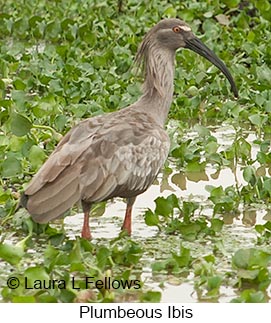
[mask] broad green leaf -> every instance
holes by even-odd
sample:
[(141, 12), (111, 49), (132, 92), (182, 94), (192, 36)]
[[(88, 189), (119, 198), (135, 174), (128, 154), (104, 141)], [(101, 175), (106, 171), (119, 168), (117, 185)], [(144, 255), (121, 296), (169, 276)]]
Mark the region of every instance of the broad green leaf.
[(245, 139), (241, 138), (242, 139), (238, 140), (238, 153), (242, 154), (244, 158), (249, 158), (251, 153), (251, 144), (246, 141)]
[(268, 179), (264, 180), (263, 186), (265, 190), (269, 192), (271, 195), (271, 178), (266, 178)]
[(48, 245), (45, 250), (44, 253), (44, 265), (49, 268), (54, 265), (58, 256), (60, 252), (60, 251), (56, 249), (56, 248), (51, 245)]
[(151, 303), (155, 303), (160, 302), (161, 298), (161, 292), (157, 291), (149, 291), (145, 292), (140, 298), (140, 301), (144, 303), (146, 302)]
[(173, 211), (173, 206), (171, 202), (166, 198), (162, 197), (158, 197), (155, 201), (156, 206), (155, 209), (155, 213), (165, 216), (169, 216)]
[(262, 123), (262, 117), (258, 114), (253, 114), (255, 115), (251, 115), (247, 118), (251, 121), (251, 123), (257, 126), (260, 126)]
[(198, 223), (191, 223), (189, 224), (184, 224), (182, 225), (178, 228), (180, 233), (182, 234), (183, 238), (189, 241), (194, 241), (196, 238), (199, 232), (200, 232), (202, 228), (201, 227)]
[(267, 230), (271, 231), (271, 221), (267, 221), (264, 225), (264, 226)]
[(20, 261), (24, 255), (24, 251), (22, 247), (20, 246), (13, 245), (2, 243), (0, 243), (0, 258), (8, 262), (12, 265), (17, 265)]
[(183, 211), (182, 209), (184, 217), (188, 220), (190, 216), (191, 217), (192, 217), (195, 211), (199, 208), (199, 204), (195, 202), (190, 202), (184, 201), (183, 204)]
[(161, 261), (157, 261), (151, 264), (152, 270), (154, 272), (159, 272), (163, 270), (165, 270), (166, 265), (165, 262)]
[(27, 286), (32, 287), (34, 287), (34, 284), (37, 282), (38, 285), (43, 284), (43, 283), (47, 285), (45, 286), (49, 286), (50, 282), (50, 277), (43, 266), (38, 266), (40, 265), (36, 266), (30, 267), (25, 270), (24, 275), (26, 279), (25, 283), (26, 281)]
[(33, 145), (30, 150), (29, 153), (28, 157), (31, 164), (35, 169), (39, 168), (43, 163), (46, 158), (46, 155), (43, 149), (40, 147), (36, 145)]
[(67, 117), (63, 115), (58, 115), (60, 116), (57, 116), (55, 120), (55, 124), (58, 130), (61, 131), (63, 130), (67, 123), (68, 119)]
[(16, 176), (21, 173), (21, 163), (16, 157), (10, 156), (5, 159), (2, 164), (2, 177), (12, 177)]
[(209, 141), (205, 147), (205, 151), (209, 154), (213, 154), (216, 153), (217, 150), (219, 146), (217, 143), (218, 142), (213, 141), (210, 141), (210, 143)]
[(173, 259), (175, 259), (178, 264), (178, 266), (182, 268), (183, 267), (188, 267), (189, 263), (191, 262), (190, 249), (186, 248), (182, 246), (180, 248), (180, 252), (179, 256), (177, 253), (172, 252)]
[(93, 207), (91, 211), (91, 215), (96, 218), (102, 216), (104, 213), (106, 209), (106, 202), (99, 202), (101, 203), (96, 203)]
[(155, 201), (156, 204), (155, 213), (166, 217), (172, 214), (174, 208), (178, 207), (178, 200), (176, 196), (177, 195), (172, 194), (166, 198), (162, 197), (158, 197)]
[(223, 228), (224, 222), (222, 220), (218, 219), (211, 219), (211, 229), (215, 231), (216, 232), (221, 232), (222, 228)]
[(230, 8), (234, 8), (238, 7), (238, 3), (239, 4), (241, 0), (223, 0), (223, 4), (224, 3)]
[(159, 224), (159, 218), (157, 214), (152, 212), (150, 209), (145, 212), (145, 223), (149, 226), (158, 226)]
[(96, 255), (98, 264), (98, 267), (103, 270), (105, 267), (108, 261), (108, 257), (110, 256), (111, 252), (107, 247), (102, 246), (102, 247), (99, 248)]
[(256, 291), (253, 289), (244, 289), (246, 290), (242, 291), (240, 297), (231, 300), (231, 303), (266, 303), (267, 301), (265, 295), (266, 294), (261, 291)]
[(250, 249), (241, 249), (237, 250), (233, 256), (232, 261), (234, 266), (241, 269), (254, 269), (255, 267), (256, 266), (261, 267), (265, 267), (269, 264), (271, 263), (271, 253), (268, 253), (264, 251), (253, 248), (248, 248)]
[(15, 296), (12, 298), (12, 302), (15, 303), (36, 303), (36, 300), (34, 296), (26, 295), (17, 295), (19, 296)]
[(176, 16), (176, 8), (175, 8), (171, 6), (169, 6), (164, 12), (163, 16), (170, 18), (175, 18)]
[(208, 290), (211, 290), (216, 289), (220, 287), (223, 280), (222, 276), (211, 276), (213, 277), (209, 277), (207, 281), (207, 286)]
[(244, 178), (246, 182), (250, 183), (251, 185), (255, 185), (256, 181), (255, 168), (252, 166), (246, 166), (244, 169), (243, 174), (243, 178)]
[(259, 269), (249, 270), (242, 269), (238, 270), (238, 277), (244, 279), (249, 280), (253, 280), (257, 278), (259, 274)]
[(16, 136), (20, 137), (26, 135), (30, 130), (32, 126), (32, 124), (30, 120), (26, 117), (20, 114), (14, 113), (11, 117), (11, 130)]
[(73, 303), (74, 300), (76, 296), (75, 291), (71, 290), (63, 289), (62, 288), (60, 292), (59, 301), (60, 301), (64, 303)]
[(197, 131), (198, 135), (202, 137), (210, 136), (210, 130), (206, 127), (198, 124), (194, 126), (195, 131)]

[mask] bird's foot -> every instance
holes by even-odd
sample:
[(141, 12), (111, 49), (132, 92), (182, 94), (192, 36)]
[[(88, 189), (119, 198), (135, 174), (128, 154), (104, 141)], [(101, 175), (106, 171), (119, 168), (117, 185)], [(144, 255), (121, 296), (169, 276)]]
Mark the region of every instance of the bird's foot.
[(87, 240), (91, 240), (92, 236), (91, 235), (89, 223), (89, 210), (87, 209), (84, 213), (84, 219), (81, 235), (81, 237)]
[(88, 223), (86, 223), (88, 224), (84, 223), (81, 234), (81, 237), (87, 240), (91, 240), (92, 238), (92, 237)]
[(92, 235), (91, 235), (90, 231), (86, 231), (82, 230), (81, 235), (81, 237), (87, 240), (91, 240), (92, 239)]
[(132, 229), (132, 217), (131, 219), (132, 213), (132, 205), (127, 204), (127, 205), (124, 221), (121, 229), (123, 230), (121, 231), (125, 231), (128, 235), (129, 236), (131, 235)]
[(129, 236), (131, 236), (131, 226), (127, 225), (125, 225), (125, 222), (121, 228), (122, 232), (128, 235)]

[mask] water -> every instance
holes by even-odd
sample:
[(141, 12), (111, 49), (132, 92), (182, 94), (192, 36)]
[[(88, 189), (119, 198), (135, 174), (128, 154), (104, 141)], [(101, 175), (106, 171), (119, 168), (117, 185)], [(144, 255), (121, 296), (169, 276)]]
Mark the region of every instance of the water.
[[(133, 240), (149, 246), (151, 250), (155, 250), (163, 240), (163, 250), (156, 251), (154, 259), (149, 258), (148, 249), (143, 256), (144, 268), (141, 278), (150, 289), (162, 291), (162, 302), (197, 302), (198, 298), (194, 288), (194, 278), (192, 274), (184, 279), (177, 279), (171, 276), (162, 275), (160, 279), (152, 275), (151, 265), (152, 261), (162, 259), (165, 254), (170, 254), (170, 250), (178, 250), (180, 243), (180, 236), (161, 236), (156, 227), (148, 227), (144, 222), (143, 213), (148, 208), (155, 210), (155, 199), (159, 196), (166, 197), (173, 193), (181, 199), (199, 202), (204, 206), (204, 215), (211, 216), (213, 204), (208, 200), (209, 193), (206, 189), (206, 185), (221, 186), (225, 188), (232, 185), (245, 185), (242, 173), (242, 165), (238, 165), (234, 169), (228, 168), (222, 168), (219, 172), (211, 165), (207, 166), (204, 172), (185, 174), (176, 169), (175, 163), (171, 161), (170, 166), (174, 170), (169, 176), (160, 174), (157, 181), (143, 194), (138, 197), (133, 208)], [(223, 219), (225, 224), (223, 231), (226, 243), (224, 251), (230, 254), (242, 247), (254, 247), (256, 239), (254, 227), (255, 223), (264, 223), (270, 215), (264, 209), (241, 210), (239, 216), (225, 215)], [(102, 239), (112, 239), (119, 235), (125, 212), (126, 204), (120, 199), (116, 199), (107, 203), (105, 212), (101, 217), (95, 218), (91, 217), (90, 224), (94, 243)], [(212, 135), (216, 137), (219, 144), (223, 148), (231, 146), (235, 139), (235, 130), (229, 126), (217, 128), (210, 128)], [(64, 222), (66, 233), (72, 239), (81, 234), (83, 219), (83, 213), (65, 218)], [(236, 296), (233, 288), (223, 286), (220, 290), (219, 302), (227, 302)], [(246, 138), (252, 145), (252, 159), (256, 156), (258, 147), (252, 143), (256, 138), (255, 133), (247, 133)], [(212, 253), (212, 246), (208, 243), (197, 246), (198, 255)], [(230, 263), (221, 263), (221, 270), (227, 271), (230, 267)], [(0, 266), (1, 276), (5, 276), (4, 272), (9, 269), (5, 266)], [(187, 134), (187, 137), (192, 138), (198, 134), (192, 131)]]
[[(133, 239), (136, 241), (147, 241), (151, 244), (156, 245), (160, 243), (161, 239), (157, 228), (146, 226), (142, 215), (147, 208), (154, 210), (155, 206), (154, 200), (159, 196), (166, 197), (173, 193), (178, 197), (184, 200), (189, 200), (199, 202), (205, 207), (205, 214), (212, 215), (212, 205), (208, 199), (209, 193), (206, 189), (206, 185), (221, 186), (224, 188), (234, 185), (245, 185), (246, 183), (242, 175), (242, 165), (238, 165), (234, 169), (228, 168), (221, 169), (218, 174), (216, 169), (211, 166), (207, 166), (204, 173), (183, 174), (177, 170), (174, 164), (170, 164), (174, 172), (165, 179), (160, 175), (156, 184), (151, 186), (148, 191), (138, 197), (133, 208)], [(244, 247), (254, 247), (256, 239), (255, 232), (252, 227), (257, 223), (265, 223), (266, 211), (253, 209), (249, 210), (242, 210), (241, 208), (239, 217), (228, 215), (224, 215), (224, 221), (226, 225), (224, 229), (224, 235), (228, 235), (226, 248), (228, 253), (232, 254), (234, 250)], [(188, 278), (184, 281), (176, 282), (172, 283), (171, 277), (163, 277), (164, 283), (163, 288), (159, 287), (159, 282), (154, 281), (150, 267), (146, 267), (143, 271), (142, 278), (150, 288), (162, 291), (162, 302), (197, 302), (198, 300), (193, 284), (193, 277)], [(107, 204), (106, 210), (102, 217), (97, 219), (91, 218), (90, 224), (94, 240), (97, 239), (111, 239), (118, 236), (124, 216), (126, 204), (120, 199), (115, 199), (114, 201)], [(232, 145), (236, 135), (233, 127), (211, 128), (212, 135), (216, 137), (219, 144), (223, 149)], [(72, 238), (80, 234), (83, 221), (83, 214), (78, 214), (75, 216), (65, 218), (65, 227), (68, 235)], [(235, 296), (234, 290), (229, 287), (221, 287), (219, 302), (227, 302)], [(257, 138), (254, 133), (248, 133), (246, 140), (252, 144), (252, 159), (256, 157), (257, 151), (257, 146), (253, 145), (253, 141)], [(174, 241), (170, 241), (169, 251), (179, 246), (179, 236)], [(212, 251), (212, 246), (206, 247), (205, 245), (202, 251), (205, 255)], [(192, 138), (197, 134), (191, 131), (187, 136)], [(229, 265), (221, 264), (225, 270), (230, 269)]]

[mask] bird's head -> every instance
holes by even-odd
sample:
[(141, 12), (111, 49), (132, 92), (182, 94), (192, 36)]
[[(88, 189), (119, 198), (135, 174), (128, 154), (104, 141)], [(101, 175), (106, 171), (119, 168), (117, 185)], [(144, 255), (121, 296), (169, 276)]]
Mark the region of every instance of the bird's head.
[(238, 97), (238, 91), (234, 81), (228, 69), (223, 62), (219, 59), (215, 53), (211, 50), (198, 38), (194, 35), (189, 25), (179, 19), (164, 19), (157, 24), (148, 32), (143, 41), (139, 49), (138, 55), (143, 56), (148, 55), (148, 49), (155, 45), (168, 50), (175, 51), (180, 48), (187, 48), (197, 53), (202, 56), (208, 60), (218, 68), (219, 68), (226, 77), (231, 85), (231, 89), (235, 96)]

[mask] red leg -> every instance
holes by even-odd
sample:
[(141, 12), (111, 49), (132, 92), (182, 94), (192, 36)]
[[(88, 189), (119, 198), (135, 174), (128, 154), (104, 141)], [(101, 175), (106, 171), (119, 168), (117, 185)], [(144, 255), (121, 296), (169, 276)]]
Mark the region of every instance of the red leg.
[(124, 221), (122, 226), (122, 230), (125, 230), (128, 234), (130, 237), (132, 230), (132, 208), (136, 198), (135, 197), (133, 198), (128, 198), (127, 201), (127, 206)]
[(86, 203), (82, 201), (82, 203), (84, 214), (84, 220), (81, 235), (81, 237), (86, 239), (89, 240), (92, 238), (89, 225), (89, 216), (91, 205)]

